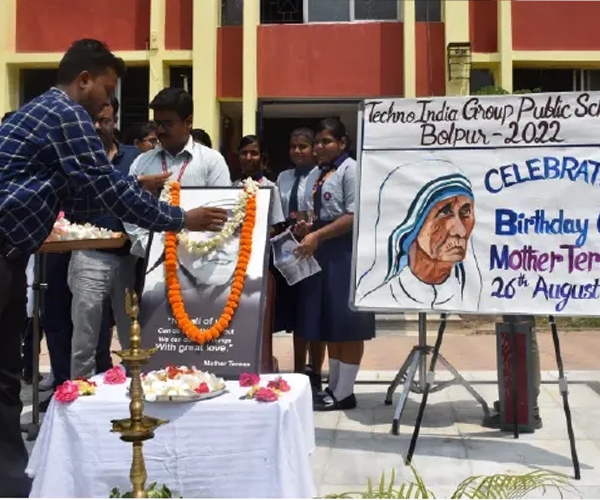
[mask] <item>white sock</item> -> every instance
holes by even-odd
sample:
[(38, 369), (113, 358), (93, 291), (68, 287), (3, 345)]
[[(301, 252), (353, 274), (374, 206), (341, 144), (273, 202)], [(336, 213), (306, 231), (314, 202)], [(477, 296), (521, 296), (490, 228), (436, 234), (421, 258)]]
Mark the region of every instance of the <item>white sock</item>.
[(335, 391), (338, 383), (340, 370), (340, 361), (336, 359), (331, 359), (331, 357), (328, 361), (329, 367), (328, 386), (331, 391)]
[(361, 365), (356, 365), (339, 362), (339, 376), (334, 393), (335, 398), (340, 401), (353, 394), (354, 384)]

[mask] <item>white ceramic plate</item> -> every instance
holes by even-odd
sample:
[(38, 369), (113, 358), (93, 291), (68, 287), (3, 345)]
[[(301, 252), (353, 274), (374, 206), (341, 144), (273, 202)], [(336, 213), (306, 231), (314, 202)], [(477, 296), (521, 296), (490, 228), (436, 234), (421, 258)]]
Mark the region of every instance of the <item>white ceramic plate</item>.
[(206, 400), (215, 398), (220, 396), (228, 392), (226, 387), (218, 390), (207, 393), (198, 394), (187, 396), (157, 396), (157, 399), (153, 401), (149, 401), (145, 398), (145, 402), (168, 403), (175, 403), (192, 402)]

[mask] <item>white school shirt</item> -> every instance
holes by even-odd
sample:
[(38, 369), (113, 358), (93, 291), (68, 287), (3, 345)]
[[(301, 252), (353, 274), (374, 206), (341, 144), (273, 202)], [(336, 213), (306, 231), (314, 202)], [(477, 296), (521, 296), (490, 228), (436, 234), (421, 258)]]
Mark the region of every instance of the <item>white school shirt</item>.
[[(321, 213), (314, 215), (325, 221), (333, 221), (345, 214), (353, 214), (355, 209), (356, 161), (347, 156), (336, 169), (328, 176), (323, 184), (321, 194)], [(299, 200), (299, 210), (304, 211), (313, 210), (314, 206), (313, 195), (313, 190), (320, 174), (320, 169), (316, 168), (309, 173), (306, 185), (305, 197)]]
[[(258, 182), (260, 186), (269, 186), (273, 187), (272, 192), (273, 199), (271, 204), (271, 208), (269, 214), (269, 225), (273, 226), (277, 224), (285, 222), (285, 219), (283, 211), (281, 198), (280, 194), (279, 189), (275, 183), (263, 176)], [(239, 187), (243, 185), (243, 180), (239, 180), (234, 182), (234, 187)]]
[[(184, 164), (187, 159), (188, 163), (182, 176), (180, 182), (182, 186), (193, 187), (231, 187), (231, 181), (229, 169), (222, 155), (217, 151), (206, 147), (196, 142), (190, 137), (184, 149), (174, 157), (161, 146), (142, 154), (135, 159), (130, 168), (130, 174), (135, 176), (160, 174), (163, 170), (163, 154), (164, 154), (168, 172), (172, 172), (172, 179), (177, 180)], [(139, 257), (145, 257), (150, 232), (133, 224), (124, 223), (125, 229), (131, 241), (131, 253)]]
[[(286, 220), (290, 218), (289, 205), (292, 190), (296, 180), (296, 169), (292, 168), (281, 172), (277, 179), (277, 185), (282, 203), (283, 213), (286, 218)], [(310, 172), (305, 175), (301, 176), (298, 188), (298, 211), (305, 197), (306, 193), (307, 180), (314, 169), (318, 170), (318, 167), (314, 167)]]

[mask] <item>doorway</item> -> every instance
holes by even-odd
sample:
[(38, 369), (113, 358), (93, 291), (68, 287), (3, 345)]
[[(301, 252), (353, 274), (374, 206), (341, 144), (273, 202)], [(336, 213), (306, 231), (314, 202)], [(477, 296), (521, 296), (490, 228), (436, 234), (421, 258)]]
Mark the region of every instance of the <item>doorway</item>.
[(289, 138), (292, 131), (301, 127), (315, 128), (319, 121), (325, 118), (338, 118), (343, 122), (352, 143), (354, 143), (357, 133), (358, 101), (274, 101), (266, 102), (262, 101), (259, 105), (257, 120), (257, 129), (265, 147), (269, 160), (269, 171), (274, 178), (282, 171), (292, 167), (289, 157)]
[(275, 178), (282, 171), (292, 167), (289, 156), (289, 142), (291, 133), (297, 128), (306, 127), (314, 129), (322, 118), (265, 118), (263, 125), (263, 141), (267, 150), (269, 171)]

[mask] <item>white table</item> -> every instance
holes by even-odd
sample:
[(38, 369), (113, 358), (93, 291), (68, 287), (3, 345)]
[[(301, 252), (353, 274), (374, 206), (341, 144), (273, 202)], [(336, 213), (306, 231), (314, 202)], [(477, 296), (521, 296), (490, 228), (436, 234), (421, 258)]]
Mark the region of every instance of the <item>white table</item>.
[[(313, 498), (315, 493), (309, 457), (315, 446), (311, 391), (308, 379), (305, 375), (288, 374), (283, 376), (291, 386), (291, 391), (283, 394), (278, 402), (266, 403), (239, 399), (248, 389), (239, 387), (238, 381), (228, 383), (229, 393), (217, 398), (193, 403), (146, 403), (144, 413), (171, 422), (157, 429), (155, 438), (145, 443), (144, 454), (148, 477), (147, 485), (153, 482), (166, 485), (178, 496), (197, 498), (223, 497), (234, 498)], [(123, 492), (132, 490), (128, 478), (133, 447), (119, 439), (118, 434), (112, 433), (110, 420), (129, 416), (126, 385), (110, 386), (100, 384), (95, 396), (81, 397), (70, 405), (51, 401), (28, 465), (27, 473), (34, 478), (31, 497), (90, 497), (107, 498), (110, 490), (116, 486)], [(260, 377), (264, 382), (273, 379), (275, 374)]]

